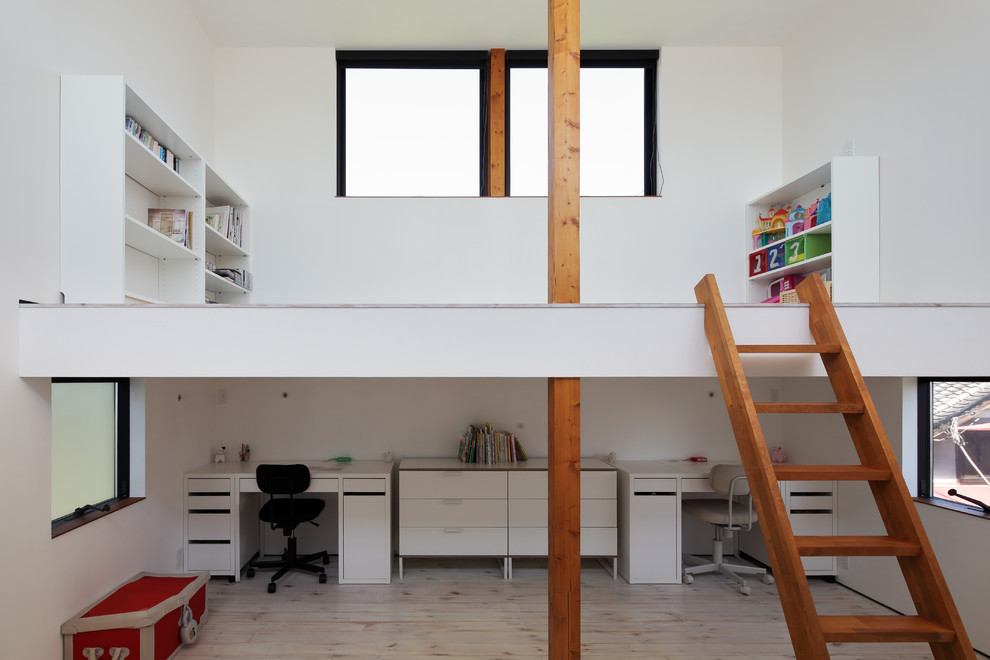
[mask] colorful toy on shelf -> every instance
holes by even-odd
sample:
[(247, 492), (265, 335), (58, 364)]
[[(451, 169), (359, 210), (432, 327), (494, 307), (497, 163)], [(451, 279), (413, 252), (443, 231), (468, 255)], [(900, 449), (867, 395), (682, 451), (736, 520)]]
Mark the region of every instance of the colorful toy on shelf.
[(768, 287), (768, 298), (778, 297), (786, 291), (793, 290), (805, 277), (801, 275), (785, 275), (771, 282)]
[(816, 199), (816, 201), (807, 208), (805, 215), (805, 227), (810, 229), (816, 226), (817, 222), (818, 207), (821, 199)]
[(817, 211), (817, 226), (831, 221), (831, 192), (824, 199), (819, 200)]
[(782, 208), (775, 210), (771, 207), (770, 212), (771, 215), (769, 231), (784, 231), (786, 228), (786, 224), (791, 212), (791, 208), (789, 204), (786, 208)]
[(798, 205), (789, 215), (785, 225), (785, 236), (789, 237), (796, 233), (803, 231), (805, 225), (806, 211), (803, 206)]

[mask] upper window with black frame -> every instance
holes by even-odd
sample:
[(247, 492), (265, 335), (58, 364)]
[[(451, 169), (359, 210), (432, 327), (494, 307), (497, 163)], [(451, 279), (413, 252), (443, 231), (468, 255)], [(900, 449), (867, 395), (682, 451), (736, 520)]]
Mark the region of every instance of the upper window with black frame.
[[(580, 91), (580, 192), (582, 196), (650, 196), (658, 194), (657, 98), (657, 72), (659, 51), (585, 51), (581, 51)], [(548, 192), (548, 63), (546, 51), (510, 51), (506, 53), (507, 81), (507, 111), (508, 193), (514, 196), (546, 196)]]
[(476, 196), (485, 194), (484, 124), (488, 54), (483, 51), (337, 51), (337, 195), (344, 196)]
[(52, 433), (52, 524), (54, 528), (94, 510), (109, 510), (109, 504), (129, 497), (129, 379), (53, 379), (51, 387)]
[(924, 497), (953, 502), (977, 513), (990, 514), (990, 379), (919, 379), (919, 494)]

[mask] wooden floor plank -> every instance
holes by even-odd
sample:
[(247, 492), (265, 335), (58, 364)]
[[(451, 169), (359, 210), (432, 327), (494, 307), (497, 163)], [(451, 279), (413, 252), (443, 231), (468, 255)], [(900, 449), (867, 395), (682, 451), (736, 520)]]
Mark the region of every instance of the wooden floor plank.
[[(267, 578), (230, 584), (224, 579), (211, 580), (208, 586), (210, 618), (201, 628), (197, 643), (180, 651), (175, 660), (312, 660), (316, 658), (381, 658), (411, 660), (440, 657), (537, 659), (549, 657), (546, 560), (514, 561), (513, 580), (503, 580), (500, 567), (487, 560), (420, 560), (406, 565), (405, 579), (386, 585), (337, 585), (335, 560), (328, 568), (329, 583), (320, 586), (310, 575), (291, 574), (282, 580), (275, 595), (266, 593)], [(594, 562), (584, 562), (581, 573), (581, 657), (594, 659), (645, 658), (652, 660), (782, 660), (795, 658), (775, 586), (754, 582), (751, 596), (742, 596), (732, 582), (718, 575), (701, 576), (691, 585), (633, 585), (611, 578)], [(837, 584), (812, 579), (811, 585), (820, 613), (859, 616), (890, 615), (887, 609)], [(829, 643), (832, 660), (919, 660), (932, 658), (927, 644)]]

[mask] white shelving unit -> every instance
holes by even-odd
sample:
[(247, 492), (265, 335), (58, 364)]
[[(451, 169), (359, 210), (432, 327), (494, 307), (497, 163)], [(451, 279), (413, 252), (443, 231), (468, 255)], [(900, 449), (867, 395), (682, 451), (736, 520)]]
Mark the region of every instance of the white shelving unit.
[[(221, 268), (238, 268), (250, 271), (250, 233), (246, 230), (243, 235), (242, 244), (238, 245), (209, 226), (204, 224), (205, 240), (205, 260)], [(212, 166), (206, 165), (206, 207), (228, 206), (239, 209), (245, 229), (250, 227), (249, 210), (248, 205), (240, 195), (222, 179)], [(207, 299), (220, 303), (246, 303), (249, 290), (206, 270), (205, 289)]]
[[(203, 303), (208, 289), (205, 264), (208, 259), (204, 210), (213, 196), (241, 208), (244, 216), (248, 205), (213, 171), (190, 145), (119, 76), (68, 76), (61, 77), (60, 150), (60, 286), (66, 303)], [(192, 214), (189, 248), (147, 226), (148, 210), (154, 208), (184, 209)], [(125, 117), (131, 117), (180, 160), (177, 170), (167, 164), (125, 128)], [(247, 251), (241, 250), (233, 267), (247, 268)], [(244, 302), (246, 291), (237, 286), (239, 299), (223, 302)]]
[[(746, 208), (746, 235), (747, 269), (750, 255), (801, 236), (826, 233), (831, 235), (831, 252), (753, 276), (748, 276), (747, 297), (748, 302), (761, 302), (767, 298), (768, 284), (787, 274), (802, 275), (831, 268), (833, 279), (833, 301), (838, 302), (879, 302), (879, 163), (876, 157), (838, 157), (808, 173), (750, 202)], [(759, 215), (768, 215), (769, 209), (800, 205), (807, 208), (818, 199), (823, 199), (831, 193), (831, 221), (754, 250), (751, 232), (757, 227)]]

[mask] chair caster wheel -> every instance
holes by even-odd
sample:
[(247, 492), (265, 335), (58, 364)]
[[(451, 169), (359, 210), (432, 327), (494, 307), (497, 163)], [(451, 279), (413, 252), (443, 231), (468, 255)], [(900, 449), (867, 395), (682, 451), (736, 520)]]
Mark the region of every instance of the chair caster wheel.
[(234, 576), (228, 576), (228, 582), (231, 583), (235, 583), (236, 581), (236, 577)]
[(774, 580), (772, 576), (768, 574), (764, 574), (761, 579), (764, 584), (770, 585), (774, 583)]
[(320, 575), (319, 573), (319, 584), (323, 584), (327, 582), (327, 577), (325, 573), (321, 573)]
[(694, 580), (693, 575), (689, 574), (685, 574), (682, 576), (682, 580), (683, 584), (692, 584)]
[(322, 563), (325, 565), (327, 565), (331, 562), (330, 561), (329, 555), (324, 555), (322, 559)]
[(740, 593), (747, 596), (751, 594), (751, 587), (748, 585), (743, 585), (740, 589)]
[(269, 583), (267, 589), (268, 593), (275, 593), (276, 591), (276, 584), (274, 583)]
[(246, 572), (246, 577), (249, 578), (253, 578), (255, 575), (255, 569), (253, 568), (248, 568)]

